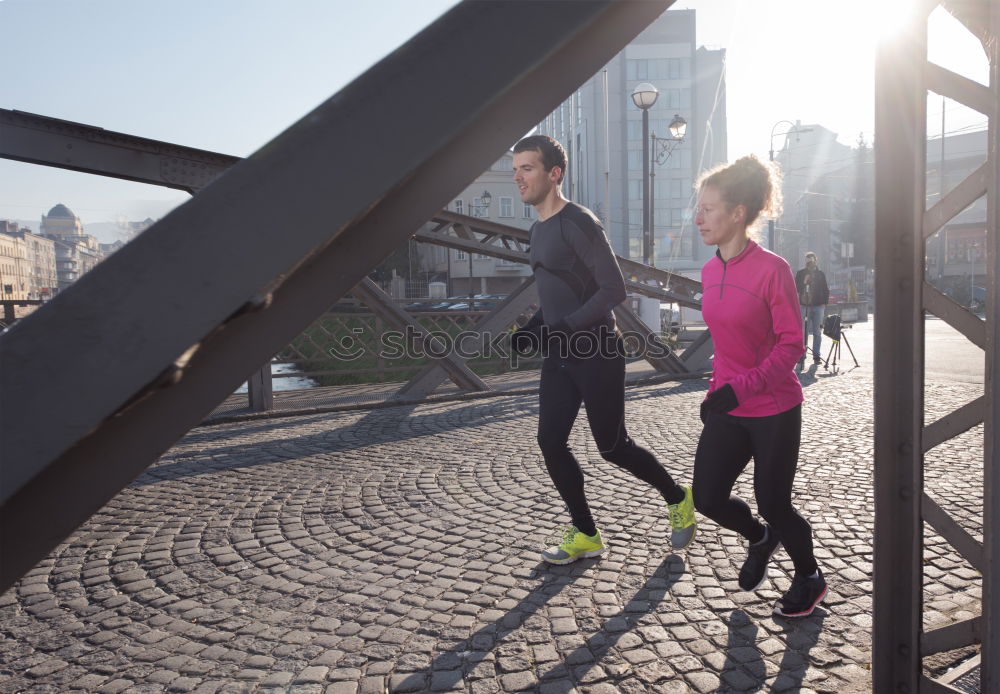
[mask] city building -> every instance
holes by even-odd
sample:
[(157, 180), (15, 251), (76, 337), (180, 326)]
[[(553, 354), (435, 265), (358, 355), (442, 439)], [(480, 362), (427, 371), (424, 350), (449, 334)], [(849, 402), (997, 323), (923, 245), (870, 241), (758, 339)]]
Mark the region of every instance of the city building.
[[(7, 300), (22, 300), (29, 299), (30, 288), (29, 283), (29, 267), (25, 240), (18, 233), (10, 233), (5, 230), (0, 235), (0, 299)], [(4, 221), (5, 229), (8, 223)]]
[(125, 242), (119, 239), (111, 243), (99, 243), (99, 248), (102, 258), (106, 258), (124, 246)]
[[(16, 222), (0, 220), (0, 242), (6, 245), (10, 239), (19, 249), (16, 253), (23, 253), (25, 268), (22, 275), (26, 275), (27, 285), (27, 295), (21, 298), (43, 300), (50, 298), (58, 291), (58, 282), (56, 264), (55, 241), (35, 234), (25, 227), (19, 228)], [(0, 290), (4, 289), (5, 282), (0, 281)], [(6, 257), (1, 263), (9, 263)]]
[(42, 215), (40, 232), (51, 237), (67, 238), (80, 237), (85, 235), (81, 220), (68, 208), (60, 203), (49, 210), (48, 215)]
[[(986, 197), (982, 196), (950, 221), (936, 234), (927, 240), (927, 273), (929, 281), (962, 305), (978, 308), (985, 300), (987, 273), (986, 261), (987, 215)], [(988, 151), (988, 134), (985, 130), (929, 139), (927, 145), (927, 208), (931, 207), (940, 200), (942, 191), (946, 194), (986, 162)]]
[(793, 198), (785, 200), (785, 215), (778, 226), (777, 234), (779, 251), (796, 269), (804, 266), (804, 252), (811, 250), (816, 253), (830, 285), (832, 303), (872, 298), (874, 260), (874, 152), (860, 137), (854, 149), (835, 142), (834, 156), (817, 160), (815, 167), (802, 171), (804, 182), (797, 184), (794, 173), (785, 188)]
[(42, 215), (40, 234), (55, 241), (57, 275), (59, 290), (66, 288), (84, 274), (95, 267), (102, 258), (99, 243), (95, 237), (85, 233), (83, 226), (79, 218), (63, 204), (56, 204), (47, 215)]
[(726, 90), (724, 74), (725, 50), (697, 47), (695, 38), (696, 10), (671, 10), (664, 13), (538, 125), (538, 132), (559, 140), (567, 149), (570, 163), (563, 189), (568, 197), (592, 209), (603, 222), (614, 250), (621, 256), (641, 261), (643, 257), (643, 151), (642, 112), (630, 97), (638, 84), (651, 83), (659, 93), (649, 112), (649, 131), (659, 139), (671, 138), (669, 127), (677, 115), (688, 124), (682, 141), (658, 142), (665, 149), (658, 160), (653, 161), (657, 143), (650, 138), (653, 224), (653, 263), (658, 267), (694, 277), (713, 251), (702, 244), (693, 225), (694, 183), (701, 172), (727, 160)]
[[(785, 213), (777, 227), (778, 250), (795, 267), (802, 267), (805, 250), (815, 250), (830, 281), (832, 300), (871, 299), (874, 267), (874, 151), (861, 138), (854, 149), (836, 142), (836, 135), (821, 126), (796, 124), (801, 133), (791, 136), (777, 156), (785, 171)], [(986, 273), (986, 199), (982, 196), (926, 241), (926, 279), (962, 305), (978, 308), (985, 299)], [(928, 210), (987, 160), (988, 141), (986, 129), (928, 139), (926, 148), (927, 204)]]
[[(849, 173), (855, 163), (856, 155), (852, 148), (837, 141), (838, 134), (818, 124), (806, 124), (796, 121), (785, 126), (782, 146), (773, 154), (782, 174), (783, 213), (775, 222), (775, 251), (796, 268), (803, 266), (805, 252), (811, 250), (816, 252), (822, 266), (828, 267), (840, 259), (839, 231), (846, 218), (842, 200), (851, 196), (853, 175)], [(767, 239), (767, 226), (762, 229), (761, 237)]]

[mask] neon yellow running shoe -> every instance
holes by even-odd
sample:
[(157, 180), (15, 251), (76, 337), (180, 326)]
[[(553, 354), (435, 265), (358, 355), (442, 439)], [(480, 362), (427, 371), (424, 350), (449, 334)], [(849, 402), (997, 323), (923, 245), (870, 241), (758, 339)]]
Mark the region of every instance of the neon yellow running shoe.
[(564, 530), (563, 541), (559, 545), (551, 547), (541, 553), (543, 560), (549, 563), (562, 565), (567, 564), (582, 558), (596, 557), (602, 554), (604, 550), (604, 544), (599, 529), (594, 536), (589, 536), (581, 532), (574, 526), (569, 526)]
[(693, 541), (696, 530), (696, 522), (693, 496), (691, 487), (680, 487), (685, 491), (683, 500), (675, 504), (668, 504), (668, 512), (672, 528), (671, 539), (671, 544), (674, 549), (682, 549), (686, 547)]

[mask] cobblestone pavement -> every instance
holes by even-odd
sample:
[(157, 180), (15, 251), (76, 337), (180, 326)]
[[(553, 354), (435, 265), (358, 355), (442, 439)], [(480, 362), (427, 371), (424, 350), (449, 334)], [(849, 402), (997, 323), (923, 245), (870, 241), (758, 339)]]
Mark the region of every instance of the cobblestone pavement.
[[(832, 591), (812, 617), (794, 622), (771, 617), (772, 603), (789, 584), (789, 558), (780, 551), (769, 581), (757, 593), (738, 592), (735, 578), (745, 552), (735, 535), (703, 520), (695, 543), (685, 552), (670, 551), (665, 509), (654, 492), (601, 459), (582, 421), (571, 442), (585, 464), (594, 513), (610, 544), (605, 557), (560, 568), (539, 564), (538, 551), (566, 518), (535, 446), (536, 395), (523, 395), (217, 425), (193, 431), (0, 599), (0, 692), (237, 692), (270, 691), (339, 694), (427, 691), (581, 693), (759, 691), (849, 692), (870, 690), (872, 526), (872, 388), (869, 368), (834, 377), (805, 373), (804, 443), (796, 489), (798, 507), (813, 523), (817, 552)], [(630, 433), (655, 451), (680, 480), (690, 480), (704, 380), (643, 386), (629, 390)], [(933, 451), (928, 460), (927, 485), (972, 533), (981, 535), (982, 432), (978, 428)], [(927, 536), (926, 622), (941, 624), (979, 612), (979, 576), (933, 535)], [(983, 393), (981, 384), (936, 382), (928, 386), (927, 406), (940, 414)], [(750, 473), (741, 478), (736, 493), (750, 497)]]

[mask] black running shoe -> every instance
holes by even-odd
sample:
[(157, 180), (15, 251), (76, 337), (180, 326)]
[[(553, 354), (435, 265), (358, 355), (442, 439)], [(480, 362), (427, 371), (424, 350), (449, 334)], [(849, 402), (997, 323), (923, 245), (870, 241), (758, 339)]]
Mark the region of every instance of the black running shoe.
[(774, 609), (774, 614), (789, 618), (805, 617), (810, 615), (827, 594), (828, 588), (821, 571), (817, 570), (817, 575), (813, 577), (795, 576), (791, 586), (784, 596), (780, 598)]
[(741, 589), (745, 591), (753, 591), (760, 587), (767, 577), (767, 568), (770, 558), (781, 543), (771, 527), (765, 524), (765, 538), (749, 546), (747, 557), (740, 571), (738, 582)]

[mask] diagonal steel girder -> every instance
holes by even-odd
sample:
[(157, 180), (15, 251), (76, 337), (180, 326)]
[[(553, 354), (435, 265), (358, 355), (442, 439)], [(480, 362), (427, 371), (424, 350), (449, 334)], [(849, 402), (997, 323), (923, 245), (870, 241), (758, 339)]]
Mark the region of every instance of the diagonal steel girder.
[[(6, 588), (223, 400), (245, 377), (302, 330), (332, 299), (349, 291), (382, 256), (438, 210), (464, 185), (672, 4), (670, 0), (536, 0), (511, 4), (502, 0), (464, 1), (245, 161), (230, 168), (212, 184), (0, 338), (0, 392), (21, 406), (0, 412), (0, 553), (0, 591)], [(399, 111), (399, 103), (434, 103), (436, 108)]]
[[(182, 190), (193, 195), (209, 184), (242, 158), (107, 130), (100, 127), (18, 111), (0, 109), (0, 157), (32, 164), (48, 166)], [(251, 411), (265, 411), (272, 409), (273, 403), (270, 362), (248, 377), (248, 398)]]
[(661, 373), (670, 373), (680, 375), (689, 374), (689, 370), (681, 359), (663, 342), (658, 334), (654, 334), (642, 320), (628, 305), (623, 303), (615, 307), (614, 311), (619, 328), (625, 334), (638, 339), (639, 343), (634, 346), (639, 348), (645, 360), (653, 366), (655, 370)]
[[(432, 228), (422, 228), (413, 237), (423, 242), (476, 253), (520, 263), (528, 263), (526, 248), (530, 242), (530, 234), (527, 230), (443, 210), (431, 219)], [(700, 310), (701, 282), (617, 256), (629, 291)]]
[(431, 359), (461, 388), (472, 391), (486, 391), (490, 388), (460, 359), (454, 354), (449, 345), (443, 344), (441, 339), (425, 330), (415, 318), (397, 306), (393, 299), (367, 277), (352, 289), (352, 294), (369, 306), (381, 318), (389, 325), (399, 330), (408, 331), (414, 338), (415, 345), (420, 352)]
[(0, 157), (33, 164), (45, 165), (178, 189), (194, 194), (242, 159), (237, 157), (105, 130), (98, 127), (14, 110), (0, 109)]
[[(485, 354), (492, 350), (494, 336), (502, 336), (518, 317), (530, 309), (530, 305), (538, 301), (537, 289), (533, 278), (528, 278), (494, 309), (484, 316), (474, 327), (477, 336), (466, 335), (473, 338), (473, 344), (458, 345), (465, 354)], [(426, 366), (401, 387), (393, 397), (397, 402), (418, 400), (429, 395), (445, 380), (447, 373), (441, 364), (431, 363)], [(509, 350), (509, 343), (505, 342), (498, 346)], [(509, 352), (501, 355), (510, 358)]]

